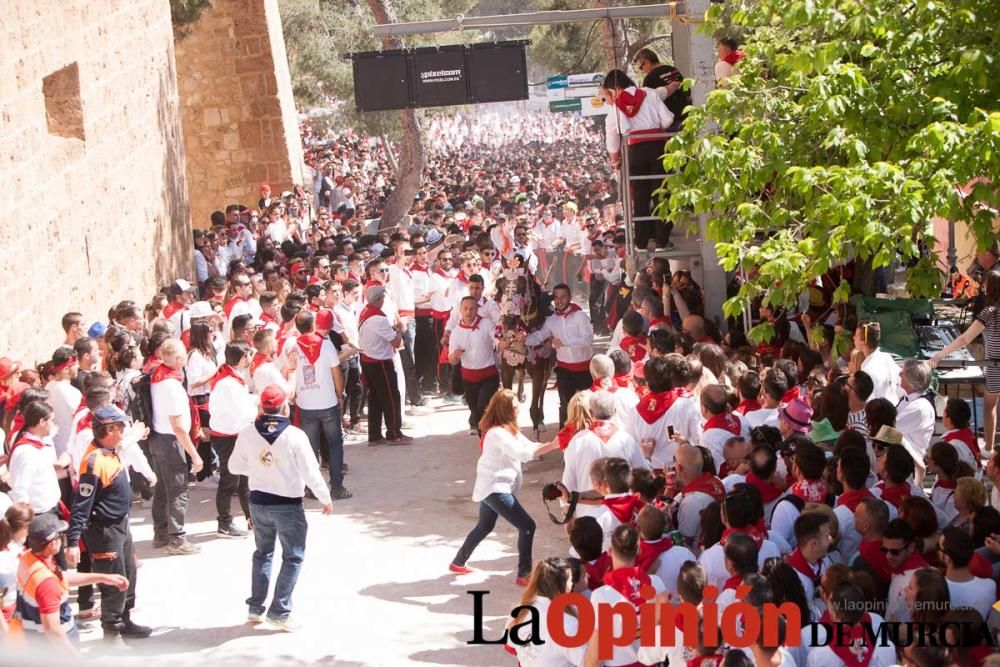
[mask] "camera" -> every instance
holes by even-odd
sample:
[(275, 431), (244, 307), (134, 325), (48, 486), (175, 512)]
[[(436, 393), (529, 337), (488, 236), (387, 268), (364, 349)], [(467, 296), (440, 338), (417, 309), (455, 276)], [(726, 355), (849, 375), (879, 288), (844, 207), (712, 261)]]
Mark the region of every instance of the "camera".
[(551, 482), (544, 485), (542, 492), (543, 500), (552, 501), (559, 499), (562, 495), (562, 490), (565, 488), (561, 482), (557, 481), (555, 482)]
[[(562, 525), (569, 522), (573, 518), (579, 498), (579, 492), (569, 492), (561, 481), (556, 481), (545, 484), (542, 490), (543, 503), (552, 522), (558, 525)], [(549, 506), (550, 502), (557, 500), (563, 497), (564, 491), (569, 497), (569, 502), (562, 516), (560, 517), (553, 513)]]

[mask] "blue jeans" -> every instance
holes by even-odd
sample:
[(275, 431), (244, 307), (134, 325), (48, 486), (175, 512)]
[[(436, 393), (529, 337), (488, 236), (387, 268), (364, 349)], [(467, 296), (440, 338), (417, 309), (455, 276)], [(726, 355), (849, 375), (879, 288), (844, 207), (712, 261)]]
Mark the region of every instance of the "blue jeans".
[(263, 614), (271, 577), (271, 568), (276, 539), (280, 540), (282, 551), (282, 562), (270, 607), (267, 612), (269, 618), (285, 619), (291, 612), (291, 599), (304, 557), (307, 529), (306, 517), (301, 503), (282, 505), (263, 505), (251, 503), (250, 509), (254, 527), (255, 550), (252, 558), (251, 595), (246, 601), (251, 613)]
[(518, 563), (517, 576), (521, 577), (530, 575), (532, 570), (532, 545), (536, 524), (514, 495), (503, 493), (493, 493), (481, 501), (478, 521), (468, 535), (453, 562), (457, 565), (465, 565), (475, 549), (494, 529), (498, 516), (501, 516), (518, 530)]
[(335, 488), (343, 487), (343, 466), (344, 452), (340, 405), (331, 408), (316, 410), (298, 409), (299, 417), (299, 426), (306, 434), (314, 451), (319, 459), (321, 442), (325, 438), (328, 454), (327, 460), (331, 486)]

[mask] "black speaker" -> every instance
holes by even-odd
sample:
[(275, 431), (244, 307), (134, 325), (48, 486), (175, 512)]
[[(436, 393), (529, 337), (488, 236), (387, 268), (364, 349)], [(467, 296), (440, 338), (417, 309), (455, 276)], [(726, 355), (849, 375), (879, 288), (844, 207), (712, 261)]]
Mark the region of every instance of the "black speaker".
[(528, 88), (526, 58), (523, 44), (513, 42), (494, 44), (475, 44), (468, 47), (466, 55), (470, 88), (470, 103), (502, 102), (528, 98)]
[(409, 66), (407, 52), (399, 50), (380, 52), (373, 52), (354, 54), (353, 61), (353, 69), (356, 105), (361, 111), (379, 111), (408, 108), (410, 104), (409, 75)]
[(468, 103), (467, 77), (464, 46), (459, 45), (436, 48), (421, 48), (410, 51), (410, 78), (413, 95), (413, 107), (426, 107), (460, 105)]

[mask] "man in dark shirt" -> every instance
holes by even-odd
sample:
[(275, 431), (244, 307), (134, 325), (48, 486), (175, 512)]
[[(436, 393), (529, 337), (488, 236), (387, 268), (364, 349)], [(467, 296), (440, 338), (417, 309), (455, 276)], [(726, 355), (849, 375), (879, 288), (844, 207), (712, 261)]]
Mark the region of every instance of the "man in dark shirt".
[(643, 48), (637, 54), (634, 60), (634, 65), (644, 76), (642, 87), (653, 89), (666, 88), (665, 104), (674, 116), (674, 122), (669, 129), (673, 133), (681, 130), (684, 119), (683, 110), (692, 103), (690, 92), (682, 89), (681, 84), (684, 78), (678, 69), (670, 65), (660, 63), (657, 54), (649, 48)]

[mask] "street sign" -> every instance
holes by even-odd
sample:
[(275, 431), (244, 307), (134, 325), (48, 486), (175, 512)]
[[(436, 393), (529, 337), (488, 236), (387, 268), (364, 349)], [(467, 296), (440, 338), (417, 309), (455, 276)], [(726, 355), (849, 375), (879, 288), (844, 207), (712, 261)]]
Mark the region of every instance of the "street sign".
[(566, 98), (566, 88), (551, 88), (546, 91), (548, 100), (562, 100)]
[(571, 99), (557, 100), (553, 100), (549, 102), (549, 112), (574, 112), (582, 110), (581, 98), (569, 98)]
[(569, 84), (567, 76), (562, 75), (560, 76), (547, 77), (547, 88), (550, 89), (567, 88)]
[(581, 99), (581, 109), (582, 115), (586, 117), (593, 116), (607, 115), (610, 111), (610, 107), (601, 95)]

